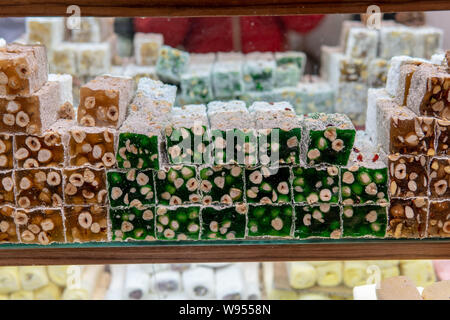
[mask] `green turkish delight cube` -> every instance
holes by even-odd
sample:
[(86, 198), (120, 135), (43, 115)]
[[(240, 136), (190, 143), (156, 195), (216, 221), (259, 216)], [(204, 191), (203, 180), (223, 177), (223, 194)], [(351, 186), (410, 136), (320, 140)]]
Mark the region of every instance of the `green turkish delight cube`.
[(153, 170), (141, 170), (131, 169), (126, 171), (107, 171), (107, 178), (110, 203), (111, 207), (135, 207), (140, 209), (146, 206), (155, 204), (155, 196), (154, 187)]
[(158, 55), (158, 59), (156, 65), (156, 72), (159, 78), (165, 81), (176, 83), (180, 83), (181, 75), (188, 69), (189, 61), (189, 53), (166, 45), (165, 45), (160, 48)]
[(285, 64), (277, 66), (274, 73), (274, 86), (278, 88), (283, 87), (295, 86), (299, 83), (301, 75), (300, 70), (296, 64), (290, 63), (292, 64)]
[(319, 167), (311, 167), (309, 168), (298, 166), (292, 168), (293, 174), (293, 195), (295, 203), (306, 203), (310, 205), (317, 203), (339, 203), (339, 169), (337, 166)]
[(346, 165), (353, 147), (356, 131), (351, 121), (346, 115), (337, 114), (313, 113), (308, 115), (303, 119), (304, 126), (303, 131), (304, 137), (302, 147), (302, 153), (306, 156), (305, 163), (309, 165), (315, 165), (325, 163), (335, 165)]
[(303, 82), (297, 85), (294, 91), (296, 99), (293, 104), (295, 108), (296, 113), (300, 115), (303, 114), (318, 112), (327, 112), (329, 113), (334, 111), (334, 107), (335, 91), (328, 82), (322, 81), (316, 82)]
[(236, 206), (226, 207), (203, 207), (201, 211), (201, 218), (202, 224), (201, 239), (205, 240), (224, 239), (222, 240), (245, 239), (246, 223), (246, 216), (248, 209), (247, 204), (240, 204)]
[(368, 204), (373, 203), (382, 204), (388, 202), (388, 172), (386, 166), (385, 168), (373, 169), (362, 166), (354, 166), (347, 169), (342, 168), (341, 189), (342, 200), (343, 204)]
[(182, 97), (190, 103), (203, 103), (208, 102), (213, 99), (213, 92), (211, 76), (211, 65), (205, 64), (193, 64), (189, 66), (189, 70), (181, 75), (181, 87)]
[(177, 206), (171, 207), (161, 206), (157, 206), (156, 211), (156, 238), (159, 240), (198, 240), (200, 233), (200, 206)]
[(244, 189), (243, 168), (236, 165), (220, 165), (218, 166), (207, 166), (200, 169), (200, 187), (202, 194), (202, 202), (206, 205), (218, 203), (228, 205), (239, 202), (243, 202), (244, 194)]
[(304, 70), (306, 63), (306, 55), (304, 52), (298, 51), (287, 51), (283, 52), (276, 52), (275, 55), (276, 64), (279, 66), (289, 64), (294, 64), (298, 67), (301, 72), (301, 75), (303, 75)]
[(366, 206), (344, 206), (342, 218), (343, 222), (343, 237), (385, 237), (387, 222), (387, 206), (368, 205)]
[(201, 200), (199, 189), (199, 182), (196, 167), (194, 166), (180, 165), (172, 166), (167, 170), (159, 170), (155, 176), (158, 204), (169, 205), (179, 205), (191, 203), (199, 203)]
[(143, 208), (141, 209), (134, 207), (129, 208), (110, 209), (110, 217), (112, 228), (112, 240), (120, 241), (133, 240), (146, 240), (148, 241), (155, 240), (155, 230), (154, 207)]
[(308, 238), (312, 237), (331, 238), (340, 238), (341, 234), (340, 207), (336, 205), (324, 204), (312, 206), (295, 205), (296, 219), (294, 237), (297, 238)]
[(248, 203), (272, 204), (273, 203), (287, 203), (291, 202), (291, 179), (289, 167), (268, 167), (262, 166), (260, 167), (250, 167), (245, 169), (246, 189), (246, 198)]
[(279, 237), (292, 237), (292, 229), (294, 214), (294, 210), (291, 204), (287, 204), (283, 205), (250, 205), (248, 213), (248, 237), (264, 237), (268, 236)]
[(274, 76), (276, 65), (272, 53), (263, 53), (255, 52), (246, 55), (245, 61), (243, 67), (243, 75), (244, 87), (246, 91), (264, 91), (271, 90), (274, 85)]
[(116, 156), (118, 167), (128, 169), (128, 168), (147, 169), (159, 169), (159, 136), (156, 134), (144, 134), (128, 132), (119, 133), (118, 150)]
[(236, 97), (240, 95), (243, 91), (242, 62), (239, 58), (234, 60), (219, 61), (214, 64), (212, 74), (212, 79), (214, 90), (214, 94), (216, 98), (223, 99), (231, 97)]

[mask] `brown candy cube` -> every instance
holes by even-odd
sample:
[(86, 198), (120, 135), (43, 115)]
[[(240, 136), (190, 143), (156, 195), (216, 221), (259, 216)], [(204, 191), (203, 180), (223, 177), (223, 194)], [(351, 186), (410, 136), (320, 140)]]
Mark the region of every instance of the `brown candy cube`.
[(429, 177), (430, 193), (430, 199), (450, 199), (450, 158), (433, 158), (430, 163), (430, 173)]
[(21, 208), (44, 207), (48, 207), (52, 208), (61, 207), (63, 203), (62, 182), (62, 174), (60, 170), (56, 169), (20, 169), (15, 171), (16, 195), (16, 200), (17, 206)]
[(65, 158), (64, 147), (62, 142), (61, 135), (53, 131), (48, 131), (41, 136), (25, 135), (15, 135), (15, 152), (14, 156), (17, 163), (17, 167), (27, 169), (45, 167), (63, 167)]
[(64, 208), (64, 212), (66, 219), (67, 241), (70, 242), (80, 242), (103, 241), (108, 241), (108, 236), (107, 232), (108, 228), (107, 217), (107, 209), (108, 208), (96, 205), (90, 206), (73, 206)]
[(15, 243), (19, 242), (16, 230), (16, 226), (13, 217), (15, 210), (14, 208), (8, 206), (0, 207), (0, 243)]
[(422, 155), (418, 156), (404, 155), (396, 155), (388, 155), (388, 164), (390, 180), (389, 192), (391, 197), (398, 197), (403, 198), (427, 196), (428, 194), (428, 175), (427, 171), (428, 163), (428, 158)]
[(0, 170), (0, 205), (4, 205), (6, 204), (11, 205), (15, 205), (14, 188), (14, 183), (13, 172), (11, 171), (5, 171), (1, 172)]
[(442, 120), (437, 120), (436, 123), (436, 131), (437, 143), (436, 147), (437, 155), (450, 155), (450, 149), (449, 151), (450, 141), (450, 121)]
[(426, 236), (426, 226), (428, 210), (428, 198), (418, 197), (420, 198), (406, 199), (391, 199), (391, 204), (389, 209), (389, 213), (387, 233), (388, 236), (398, 238), (422, 238)]
[(14, 222), (18, 225), (21, 242), (26, 243), (35, 243), (45, 245), (55, 242), (61, 243), (65, 243), (65, 234), (61, 209), (37, 209), (33, 210), (17, 209), (14, 215)]
[(64, 169), (64, 190), (65, 204), (76, 205), (96, 204), (105, 205), (107, 201), (106, 178), (106, 174), (104, 169), (80, 168), (75, 169)]
[(3, 170), (12, 169), (14, 165), (13, 162), (13, 136), (8, 134), (0, 134), (0, 170)]
[(446, 200), (444, 201), (431, 201), (430, 204), (429, 214), (428, 229), (428, 236), (433, 237), (450, 237), (450, 200)]

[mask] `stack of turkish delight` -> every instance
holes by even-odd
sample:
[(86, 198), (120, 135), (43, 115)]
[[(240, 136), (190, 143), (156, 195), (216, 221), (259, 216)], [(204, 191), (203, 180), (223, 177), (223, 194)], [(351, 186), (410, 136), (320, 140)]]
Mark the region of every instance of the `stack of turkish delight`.
[(449, 96), (450, 86), (450, 74), (446, 59), (443, 54), (436, 65), (426, 61), (402, 56), (392, 58), (386, 88), (370, 91), (368, 110), (372, 118), (368, 123), (368, 131), (374, 141), (383, 148), (388, 155), (390, 205), (388, 233), (391, 237), (402, 238), (447, 237), (450, 233), (450, 218), (448, 214), (450, 206), (448, 199), (448, 184), (450, 183), (447, 135), (447, 128), (450, 123), (450, 100)]

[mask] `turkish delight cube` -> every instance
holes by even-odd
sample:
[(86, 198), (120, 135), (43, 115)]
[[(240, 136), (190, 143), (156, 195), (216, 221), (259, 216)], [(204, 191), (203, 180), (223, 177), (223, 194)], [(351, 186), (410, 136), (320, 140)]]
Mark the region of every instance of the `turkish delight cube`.
[(198, 240), (200, 236), (200, 206), (179, 206), (173, 207), (157, 206), (156, 211), (156, 238), (159, 240)]
[(64, 199), (66, 205), (81, 205), (94, 204), (105, 205), (108, 199), (106, 185), (106, 173), (104, 169), (80, 168), (74, 169), (64, 169), (63, 173), (64, 177)]
[(385, 59), (389, 59), (395, 56), (405, 55), (408, 56), (414, 56), (414, 54), (416, 43), (413, 29), (403, 26), (388, 26), (380, 29), (380, 56)]
[(112, 49), (110, 43), (106, 42), (102, 42), (100, 43), (77, 43), (75, 47), (76, 60), (77, 64), (77, 75), (82, 76), (96, 76), (102, 74), (107, 74), (111, 67), (111, 61)]
[(422, 238), (426, 236), (426, 228), (428, 212), (428, 199), (423, 197), (415, 197), (417, 198), (405, 199), (392, 199), (390, 204), (388, 222), (387, 235), (391, 237), (400, 238)]
[(158, 77), (156, 73), (156, 69), (155, 66), (129, 64), (125, 66), (123, 70), (119, 69), (116, 74), (112, 73), (110, 74), (119, 76), (123, 75), (127, 77), (131, 77), (135, 81), (136, 85), (139, 83), (140, 79), (145, 78), (149, 78), (154, 80), (158, 80)]
[(112, 239), (114, 241), (141, 240), (150, 241), (155, 240), (155, 207), (141, 208), (132, 207), (127, 209), (111, 208), (110, 211), (110, 215)]
[(346, 165), (353, 147), (356, 131), (351, 121), (346, 115), (338, 114), (313, 113), (306, 116), (303, 121), (304, 126), (302, 132), (303, 136), (302, 140), (301, 151), (305, 158), (303, 162), (309, 165), (315, 165), (323, 163), (327, 163), (333, 165)]
[(368, 205), (363, 206), (344, 206), (343, 209), (342, 219), (343, 223), (343, 237), (377, 237), (384, 238), (386, 233), (387, 223), (387, 206)]
[(72, 126), (63, 139), (68, 142), (68, 161), (70, 166), (93, 166), (98, 168), (103, 167), (109, 168), (115, 166), (116, 162), (115, 155), (115, 133), (112, 129), (92, 127), (84, 127)]
[(247, 223), (248, 237), (277, 237), (292, 238), (292, 229), (294, 217), (294, 210), (291, 204), (275, 205), (266, 205), (250, 205), (248, 211), (248, 221)]
[(191, 203), (200, 203), (201, 201), (200, 189), (203, 187), (200, 185), (196, 167), (195, 166), (179, 165), (172, 166), (167, 170), (159, 170), (155, 176), (158, 204), (166, 205), (179, 205)]
[(269, 103), (265, 102), (255, 102), (249, 108), (251, 118), (255, 120), (259, 143), (258, 149), (259, 151), (259, 162), (264, 165), (293, 164), (300, 164), (300, 145), (302, 126), (300, 119), (296, 116), (295, 112), (290, 104), (286, 102)]
[(64, 17), (27, 17), (25, 22), (26, 34), (26, 42), (32, 44), (40, 44), (44, 45), (49, 51), (53, 48), (59, 45), (64, 39)]
[(400, 75), (396, 94), (394, 98), (394, 101), (401, 106), (406, 106), (409, 93), (409, 91), (413, 74), (417, 71), (418, 67), (417, 65), (411, 64), (405, 64), (401, 66), (400, 71)]
[(365, 59), (369, 60), (377, 57), (377, 53), (378, 47), (378, 31), (376, 30), (360, 27), (356, 27), (349, 30), (347, 36), (347, 40), (345, 48), (346, 49), (345, 54), (353, 58), (360, 59)]
[(450, 155), (449, 144), (450, 146), (450, 140), (449, 142), (450, 134), (450, 121), (440, 120), (436, 120), (436, 153), (439, 155)]
[(298, 51), (286, 51), (282, 52), (276, 52), (275, 54), (275, 58), (277, 66), (280, 66), (290, 64), (296, 64), (300, 71), (300, 78), (303, 75), (307, 60), (306, 54), (304, 52)]
[(31, 95), (43, 87), (48, 78), (48, 69), (46, 51), (45, 46), (41, 45), (31, 45), (9, 44), (0, 48), (0, 96), (10, 96), (8, 95), (27, 97)]
[(245, 169), (246, 195), (246, 199), (248, 203), (272, 204), (273, 203), (287, 203), (291, 202), (292, 195), (291, 188), (291, 177), (289, 167), (268, 167), (262, 166), (260, 167), (250, 167)]
[(181, 88), (181, 95), (186, 102), (187, 103), (204, 103), (208, 102), (213, 99), (213, 90), (211, 77), (212, 69), (212, 65), (201, 63), (197, 64), (191, 63), (187, 70), (181, 76), (180, 84)]
[(200, 239), (205, 240), (225, 240), (244, 239), (246, 231), (246, 215), (248, 211), (248, 206), (245, 204), (241, 204), (236, 206), (218, 207), (220, 206), (203, 207), (200, 212), (201, 222), (201, 234)]
[(0, 131), (14, 133), (16, 132), (32, 134), (41, 134), (51, 126), (57, 119), (57, 113), (59, 106), (59, 95), (58, 84), (54, 82), (47, 82), (41, 89), (27, 97), (16, 97), (11, 99), (0, 97), (0, 113), (2, 118), (0, 124)]
[(130, 169), (126, 171), (107, 171), (107, 178), (109, 193), (110, 206), (114, 208), (117, 207), (135, 207), (139, 209), (143, 207), (155, 204), (155, 193), (153, 171), (151, 170), (142, 170)]
[(133, 42), (134, 44), (134, 52), (136, 63), (139, 65), (155, 65), (158, 58), (158, 53), (160, 48), (163, 44), (164, 40), (162, 34), (154, 33), (139, 33), (139, 32), (135, 34)]
[(15, 171), (16, 201), (18, 207), (27, 209), (34, 207), (61, 207), (63, 203), (63, 195), (62, 184), (63, 186), (62, 172), (57, 169), (20, 169)]
[(69, 42), (61, 42), (49, 52), (49, 64), (50, 72), (57, 74), (66, 74), (77, 75), (78, 71), (77, 60), (77, 44)]
[(360, 128), (364, 125), (366, 117), (367, 91), (368, 89), (366, 83), (350, 82), (346, 82), (344, 83), (340, 83), (338, 88), (336, 92), (336, 99), (334, 109), (335, 112), (341, 113), (345, 113), (350, 118), (354, 125)]
[(159, 78), (160, 78), (164, 81), (175, 83), (179, 83), (182, 75), (188, 68), (190, 58), (189, 53), (166, 45), (164, 45), (159, 49), (157, 62), (156, 66), (156, 70)]
[(367, 134), (375, 145), (379, 144), (378, 143), (377, 130), (378, 132), (377, 123), (377, 102), (380, 98), (380, 100), (392, 100), (391, 96), (388, 94), (384, 88), (369, 88), (368, 91), (367, 106), (366, 115), (365, 130)]
[(332, 56), (335, 54), (342, 53), (343, 49), (339, 46), (328, 46), (322, 45), (320, 48), (320, 63), (321, 61), (320, 75), (324, 80), (328, 81), (330, 78), (330, 72), (332, 67), (331, 62)]
[(414, 29), (415, 39), (415, 44), (413, 52), (413, 56), (422, 58), (427, 59), (431, 59), (432, 55), (441, 50), (443, 45), (443, 30), (441, 29), (428, 26), (425, 26)]
[(429, 161), (427, 156), (421, 155), (414, 156), (409, 155), (392, 154), (388, 156), (388, 160), (390, 183), (389, 191), (391, 197), (407, 198), (414, 197), (423, 197), (428, 196), (428, 169)]
[[(57, 82), (59, 89), (59, 108), (58, 112), (59, 118), (65, 118), (60, 115), (61, 111), (61, 107), (68, 102), (73, 111), (73, 77), (69, 74), (48, 74), (48, 82)], [(74, 119), (74, 111), (73, 114), (69, 119)]]
[(376, 118), (377, 130), (377, 142), (382, 146), (385, 153), (417, 154), (425, 154), (431, 156), (435, 155), (435, 119), (428, 117), (423, 117), (417, 115), (409, 109), (398, 105), (392, 100), (379, 99), (377, 102), (377, 114)]
[(14, 218), (15, 208), (8, 206), (0, 206), (0, 243), (15, 243), (19, 242), (15, 223)]
[(389, 61), (385, 59), (380, 58), (376, 58), (370, 60), (368, 64), (368, 74), (367, 83), (369, 88), (384, 88), (386, 84), (389, 67)]
[(218, 166), (205, 166), (200, 168), (200, 187), (202, 194), (202, 202), (204, 205), (217, 204), (232, 205), (230, 204), (243, 202), (244, 198), (244, 171), (242, 167), (235, 165), (220, 165)]
[[(240, 96), (239, 94), (239, 99), (245, 103), (249, 107), (255, 102), (259, 101), (264, 102), (269, 102), (286, 101), (291, 102), (295, 96), (290, 97), (290, 93), (295, 88), (289, 87), (287, 88), (279, 88), (269, 91), (249, 91), (243, 92)], [(290, 92), (285, 95), (291, 99), (283, 98), (285, 99), (280, 99), (277, 94), (277, 90), (281, 90)]]
[(68, 243), (99, 242), (103, 242), (108, 241), (108, 218), (107, 207), (105, 207), (94, 204), (90, 206), (65, 206), (64, 210), (66, 233), (66, 238)]
[(12, 170), (8, 171), (0, 171), (0, 206), (6, 205), (10, 205), (15, 206), (15, 184)]
[(13, 158), (13, 136), (9, 134), (4, 133), (0, 133), (0, 170), (4, 170), (11, 169), (14, 167)]
[(221, 59), (219, 54), (218, 61), (213, 65), (212, 76), (212, 80), (214, 91), (214, 96), (219, 99), (230, 99), (238, 96), (243, 93), (243, 89), (242, 64), (242, 58), (230, 59), (225, 58)]
[(336, 205), (325, 204), (315, 205), (316, 206), (298, 205), (295, 206), (295, 223), (294, 238), (307, 238), (315, 237), (326, 238), (334, 238), (332, 239), (340, 238), (342, 233), (341, 228), (340, 213), (341, 215), (341, 208)]
[(44, 167), (63, 167), (65, 163), (65, 152), (61, 135), (58, 131), (48, 130), (44, 134), (39, 136), (18, 134), (14, 137), (15, 145), (15, 150), (14, 157), (17, 163), (17, 168), (27, 168), (25, 169)]
[(243, 66), (243, 75), (244, 87), (246, 91), (262, 91), (271, 90), (274, 85), (274, 75), (276, 67), (276, 63), (272, 53), (268, 53), (252, 52), (254, 53), (247, 54)]
[(134, 90), (134, 83), (131, 78), (125, 77), (100, 76), (82, 86), (80, 90), (80, 103), (78, 107), (77, 120), (80, 125), (92, 127), (96, 126), (101, 127), (109, 127), (118, 128), (125, 119), (128, 106), (133, 96)]
[(274, 73), (274, 87), (280, 88), (279, 87), (295, 86), (299, 83), (301, 76), (299, 67), (295, 64), (291, 63), (293, 64), (285, 64), (277, 66)]
[(341, 53), (332, 53), (330, 57), (330, 69), (329, 71), (330, 81), (332, 85), (336, 86), (340, 83), (351, 82), (366, 83), (368, 74), (367, 69), (367, 61), (360, 59), (356, 59), (348, 57)]
[(419, 66), (422, 64), (427, 62), (426, 60), (418, 58), (414, 58), (407, 56), (404, 55), (400, 56), (396, 56), (391, 59), (389, 63), (389, 68), (387, 76), (386, 85), (386, 90), (391, 96), (395, 96), (397, 93), (400, 80), (400, 70), (403, 65), (408, 64)]
[(296, 113), (300, 115), (303, 114), (318, 112), (323, 112), (330, 113), (334, 112), (335, 91), (328, 82), (318, 81), (319, 82), (303, 83), (299, 83), (296, 88), (296, 99), (293, 104), (296, 110)]
[(445, 200), (443, 201), (430, 201), (429, 214), (428, 226), (427, 235), (429, 237), (437, 237), (446, 238), (450, 237), (450, 200)]
[(430, 160), (429, 182), (430, 194), (430, 199), (450, 199), (450, 185), (449, 187), (450, 179), (450, 158), (444, 157), (437, 157)]
[(293, 195), (294, 203), (306, 203), (310, 205), (318, 203), (339, 203), (339, 169), (337, 166), (319, 167), (309, 167), (311, 168), (297, 166), (292, 168), (293, 176), (293, 180), (292, 184), (293, 188)]
[(53, 243), (62, 243), (66, 242), (65, 235), (64, 221), (62, 215), (62, 209), (37, 209), (31, 210), (21, 209), (17, 209), (14, 214), (14, 218), (18, 227), (20, 238), (22, 243), (34, 243), (43, 245), (47, 245)]

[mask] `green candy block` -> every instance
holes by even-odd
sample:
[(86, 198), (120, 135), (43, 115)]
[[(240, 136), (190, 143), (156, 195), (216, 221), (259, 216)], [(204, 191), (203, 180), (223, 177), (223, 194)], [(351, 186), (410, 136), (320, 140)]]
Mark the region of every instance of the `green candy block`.
[(293, 179), (292, 186), (293, 184), (294, 202), (297, 203), (306, 203), (310, 205), (317, 203), (339, 203), (339, 168), (335, 166), (330, 166), (328, 167), (314, 167), (310, 168), (300, 167), (292, 167), (293, 175)]
[(295, 64), (300, 70), (302, 76), (306, 63), (306, 55), (304, 52), (298, 51), (287, 51), (283, 52), (276, 52), (275, 54), (275, 58), (277, 66), (279, 66), (289, 64)]
[(324, 204), (313, 206), (305, 206), (299, 205), (295, 206), (296, 214), (294, 238), (308, 238), (312, 237), (331, 238), (340, 238), (341, 236), (340, 207), (336, 205)]
[(280, 164), (300, 164), (300, 152), (301, 128), (292, 128), (289, 130), (285, 130), (278, 128), (274, 128), (272, 129), (262, 129), (258, 130), (259, 160), (261, 164), (274, 166)]
[(248, 210), (247, 205), (243, 204), (230, 207), (203, 207), (201, 211), (202, 230), (201, 235), (201, 239), (206, 240), (211, 240), (220, 239), (224, 240), (243, 239), (245, 238), (246, 224), (246, 214)]
[(285, 64), (277, 66), (275, 70), (274, 77), (274, 83), (276, 88), (285, 87), (296, 86), (300, 80), (301, 74), (299, 67), (293, 63)]
[(290, 205), (281, 205), (277, 206), (273, 205), (252, 205), (249, 207), (248, 218), (248, 237), (263, 237), (267, 236), (280, 237), (291, 237), (291, 231), (293, 223), (294, 212), (293, 207)]
[(243, 92), (242, 69), (242, 62), (238, 60), (236, 61), (219, 61), (214, 64), (213, 68), (212, 77), (215, 97), (219, 99), (225, 99), (231, 97), (235, 97), (239, 95)]
[(118, 167), (128, 169), (128, 168), (147, 169), (159, 169), (159, 143), (157, 135), (148, 135), (133, 133), (120, 133), (119, 135), (118, 150), (116, 156)]
[(198, 240), (200, 235), (200, 219), (199, 215), (200, 211), (200, 206), (181, 206), (173, 207), (157, 206), (156, 211), (156, 238), (159, 240)]
[(248, 203), (258, 203), (262, 204), (281, 203), (291, 203), (291, 179), (289, 167), (282, 167), (270, 168), (262, 166), (264, 167), (250, 168), (245, 169), (246, 185), (246, 198)]
[(170, 167), (168, 171), (162, 170), (158, 171), (155, 178), (157, 194), (158, 204), (169, 205), (179, 205), (191, 203), (200, 203), (201, 199), (199, 188), (199, 181), (197, 175), (196, 167), (192, 166), (178, 165)]
[(127, 171), (114, 171), (112, 170), (107, 172), (108, 189), (109, 193), (110, 205), (112, 207), (135, 207), (141, 209), (146, 206), (155, 204), (155, 196), (154, 187), (153, 170), (141, 170), (131, 169)]
[(342, 202), (344, 205), (359, 204), (385, 204), (389, 202), (388, 197), (388, 169), (386, 168), (373, 169), (364, 167), (355, 167), (354, 169), (350, 168), (348, 169), (342, 168), (341, 185), (341, 192)]
[(181, 74), (181, 92), (184, 99), (190, 103), (203, 103), (208, 102), (213, 99), (213, 92), (211, 76), (211, 68), (208, 64), (208, 67), (201, 67), (204, 65), (191, 65), (188, 72)]
[(179, 50), (166, 45), (165, 45), (160, 48), (158, 55), (158, 59), (156, 65), (156, 72), (159, 78), (165, 81), (176, 83), (180, 83), (181, 76), (188, 68), (190, 58), (189, 57), (189, 53), (184, 51)]
[(372, 205), (365, 206), (344, 206), (342, 218), (343, 222), (343, 233), (344, 237), (385, 237), (387, 222), (387, 207)]
[(307, 115), (304, 120), (304, 128), (303, 133), (305, 136), (302, 148), (303, 152), (306, 156), (305, 162), (309, 165), (315, 165), (325, 163), (335, 165), (346, 165), (353, 147), (356, 131), (351, 121), (346, 115), (336, 114), (313, 113)]
[(272, 89), (274, 85), (274, 76), (276, 64), (271, 53), (251, 53), (246, 56), (246, 60), (243, 66), (243, 78), (245, 91), (267, 91)]
[(219, 203), (222, 204), (229, 205), (234, 203), (243, 202), (244, 194), (244, 189), (243, 168), (236, 165), (224, 165), (222, 166), (209, 166), (205, 167), (200, 170), (200, 187), (202, 194), (202, 202), (206, 205)]
[(112, 240), (118, 241), (135, 240), (155, 240), (155, 223), (154, 215), (155, 211), (154, 207), (151, 207), (140, 209), (133, 207), (132, 208), (122, 209), (110, 209), (110, 216), (112, 227)]
[(170, 164), (178, 164), (187, 163), (200, 164), (209, 163), (211, 160), (211, 153), (210, 138), (206, 126), (198, 126), (196, 127), (188, 128), (184, 127), (180, 128), (172, 128), (169, 130), (166, 129), (166, 145)]
[(212, 151), (213, 163), (216, 165), (229, 164), (256, 165), (258, 162), (257, 152), (258, 142), (257, 135), (254, 129), (231, 129), (227, 130), (211, 130), (213, 148)]

